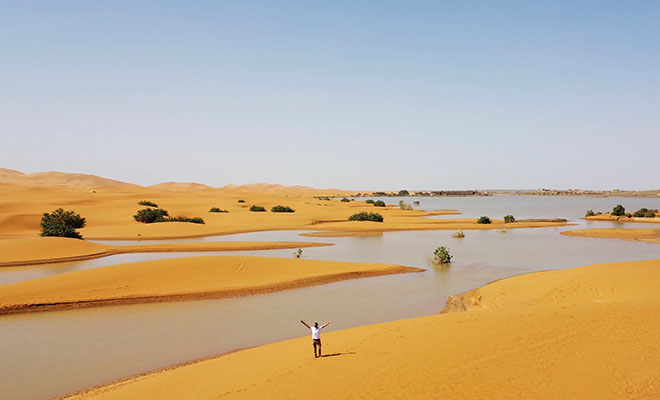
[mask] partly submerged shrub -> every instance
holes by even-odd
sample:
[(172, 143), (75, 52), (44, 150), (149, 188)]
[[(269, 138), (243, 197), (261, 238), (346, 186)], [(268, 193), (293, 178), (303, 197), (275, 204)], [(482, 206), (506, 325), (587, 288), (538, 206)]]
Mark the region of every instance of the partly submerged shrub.
[(478, 224), (491, 224), (491, 219), (487, 216), (481, 216), (477, 221)]
[(378, 201), (375, 201), (373, 205), (376, 207), (384, 207), (386, 206), (385, 202), (381, 200), (376, 200)]
[(155, 203), (150, 201), (144, 200), (139, 202), (138, 201), (138, 205), (141, 205), (151, 207), (158, 208), (158, 205)]
[(349, 217), (349, 221), (364, 221), (381, 222), (385, 221), (381, 214), (363, 211), (358, 213), (354, 214)]
[(614, 207), (612, 212), (611, 215), (616, 216), (624, 216), (625, 214), (625, 208), (620, 204), (618, 204), (618, 205)]
[(512, 215), (508, 215), (504, 216), (504, 222), (507, 223), (511, 223), (515, 222), (515, 217)]
[(250, 211), (255, 212), (264, 212), (267, 210), (264, 207), (255, 205), (253, 205), (250, 207)]
[(411, 204), (406, 203), (402, 200), (400, 201), (399, 202), (399, 206), (401, 210), (412, 210), (412, 208), (413, 208)]
[(590, 209), (586, 211), (585, 216), (586, 217), (594, 216), (597, 214), (592, 210)]
[(295, 210), (288, 206), (287, 206), (278, 205), (271, 208), (271, 212), (277, 213), (281, 213), (283, 212), (287, 213), (291, 213), (295, 212)]
[(222, 209), (221, 209), (217, 207), (212, 207), (209, 211), (209, 212), (220, 213), (227, 213), (230, 211)]
[(41, 220), (41, 231), (40, 235), (46, 237), (62, 237), (82, 239), (82, 235), (75, 229), (83, 228), (86, 224), (86, 220), (78, 214), (72, 211), (65, 211), (61, 208), (59, 208), (50, 213), (44, 213)]
[(441, 246), (437, 248), (436, 248), (434, 252), (433, 258), (433, 262), (439, 264), (447, 264), (451, 263), (451, 261), (452, 257), (448, 250), (445, 246)]
[(163, 209), (155, 208), (145, 208), (138, 211), (136, 215), (134, 215), (134, 219), (138, 222), (144, 223), (165, 222), (165, 218), (169, 215), (167, 211)]

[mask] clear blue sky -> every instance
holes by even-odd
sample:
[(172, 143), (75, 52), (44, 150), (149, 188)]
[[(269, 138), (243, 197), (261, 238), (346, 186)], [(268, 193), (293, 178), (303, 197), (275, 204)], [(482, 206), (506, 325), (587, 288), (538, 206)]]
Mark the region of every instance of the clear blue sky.
[(0, 1), (0, 166), (30, 172), (50, 170), (89, 173), (146, 185), (167, 181), (196, 181), (216, 186), (262, 182), (356, 189), (551, 188), (660, 188), (660, 1), (313, 1), (287, 2), (265, 1)]

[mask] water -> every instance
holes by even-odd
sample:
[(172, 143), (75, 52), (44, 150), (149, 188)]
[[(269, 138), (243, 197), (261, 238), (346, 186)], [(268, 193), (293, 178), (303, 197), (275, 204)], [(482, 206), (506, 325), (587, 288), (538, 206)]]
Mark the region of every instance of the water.
[[(422, 208), (429, 209), (459, 209), (465, 213), (462, 217), (489, 216), (498, 218), (511, 213), (518, 218), (539, 218), (562, 217), (574, 220), (580, 226), (572, 227), (508, 230), (505, 234), (498, 231), (467, 231), (464, 239), (453, 238), (450, 231), (393, 232), (374, 237), (324, 238), (301, 238), (298, 231), (264, 232), (209, 238), (204, 240), (269, 240), (288, 241), (305, 240), (335, 243), (335, 246), (304, 249), (304, 258), (346, 261), (377, 262), (426, 267), (426, 272), (346, 281), (320, 286), (244, 298), (136, 305), (17, 315), (0, 317), (0, 331), (4, 340), (0, 352), (0, 398), (25, 399), (48, 398), (146, 371), (235, 349), (268, 343), (307, 334), (298, 320), (333, 320), (332, 330), (391, 320), (426, 315), (440, 311), (447, 296), (480, 286), (497, 279), (538, 270), (566, 268), (589, 264), (642, 259), (660, 258), (660, 245), (645, 243), (570, 237), (558, 234), (563, 230), (590, 227), (614, 227), (615, 223), (580, 220), (586, 209), (607, 211), (619, 202), (632, 211), (642, 207), (660, 208), (660, 199), (562, 198), (530, 197), (481, 197), (477, 198), (420, 198)], [(138, 260), (197, 255), (209, 253), (149, 253), (119, 255), (102, 259), (38, 267), (18, 268), (8, 273), (18, 274), (22, 270), (47, 274)], [(449, 267), (429, 267), (426, 261), (436, 246), (448, 246), (456, 261)], [(213, 252), (220, 255), (245, 254), (264, 256), (292, 257), (293, 249), (253, 252)], [(656, 224), (630, 224), (626, 227), (660, 227)], [(398, 198), (383, 199), (398, 204)]]

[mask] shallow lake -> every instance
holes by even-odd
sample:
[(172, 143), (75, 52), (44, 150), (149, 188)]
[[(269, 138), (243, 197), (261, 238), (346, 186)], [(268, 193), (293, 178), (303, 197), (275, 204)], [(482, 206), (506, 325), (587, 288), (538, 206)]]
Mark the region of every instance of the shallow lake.
[[(178, 363), (246, 347), (254, 346), (308, 334), (298, 320), (334, 321), (328, 329), (338, 329), (391, 320), (433, 314), (441, 310), (448, 295), (459, 293), (508, 276), (541, 270), (567, 268), (595, 263), (660, 258), (660, 245), (616, 240), (568, 237), (559, 234), (562, 230), (622, 226), (616, 223), (581, 220), (587, 209), (606, 211), (620, 203), (633, 211), (641, 207), (660, 208), (660, 199), (564, 197), (497, 197), (405, 198), (408, 203), (418, 199), (425, 210), (458, 209), (464, 214), (443, 218), (489, 216), (497, 219), (511, 213), (518, 218), (567, 218), (579, 225), (570, 227), (476, 231), (466, 231), (463, 239), (452, 238), (453, 231), (394, 232), (375, 237), (321, 238), (300, 237), (298, 231), (279, 231), (204, 238), (193, 240), (296, 241), (322, 241), (335, 246), (304, 249), (304, 258), (346, 261), (390, 263), (428, 268), (425, 272), (352, 280), (314, 287), (241, 298), (123, 306), (4, 316), (0, 318), (0, 332), (4, 341), (0, 351), (0, 398), (38, 399), (61, 395), (98, 384)], [(260, 256), (293, 257), (291, 249), (245, 252), (127, 254), (80, 262), (29, 267), (3, 268), (0, 272), (1, 283), (126, 262), (182, 256), (247, 254)], [(455, 260), (449, 267), (428, 266), (427, 260), (437, 246), (448, 246)], [(631, 224), (625, 227), (660, 227), (656, 224)], [(326, 351), (342, 351), (326, 341)], [(399, 198), (385, 198), (386, 202), (398, 204)]]

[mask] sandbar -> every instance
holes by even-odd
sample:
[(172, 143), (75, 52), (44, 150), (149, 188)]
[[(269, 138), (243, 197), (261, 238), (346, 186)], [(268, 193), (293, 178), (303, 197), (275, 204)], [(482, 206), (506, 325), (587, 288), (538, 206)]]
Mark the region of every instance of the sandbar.
[(586, 229), (567, 231), (560, 233), (568, 236), (598, 238), (617, 239), (632, 241), (639, 241), (651, 243), (660, 243), (660, 229), (639, 229), (617, 228), (604, 228), (600, 229)]

